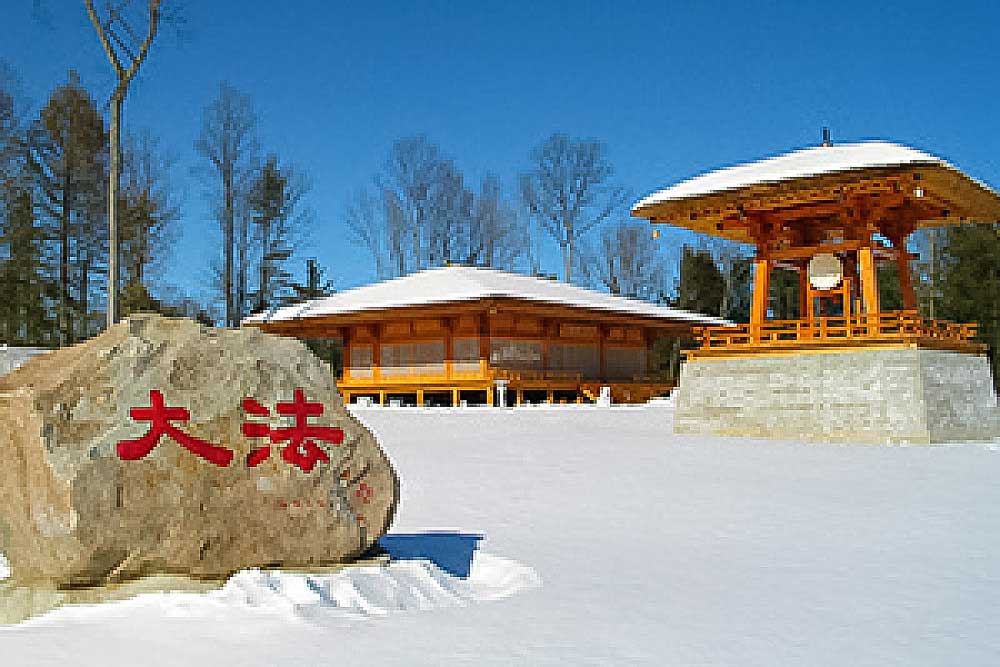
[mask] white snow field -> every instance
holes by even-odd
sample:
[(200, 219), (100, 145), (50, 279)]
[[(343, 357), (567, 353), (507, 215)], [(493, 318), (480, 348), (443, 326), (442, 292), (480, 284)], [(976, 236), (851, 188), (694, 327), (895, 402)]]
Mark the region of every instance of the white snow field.
[(385, 568), (364, 568), (326, 577), (244, 571), (215, 593), (154, 595), (95, 607), (64, 608), (16, 626), (0, 627), (0, 665), (186, 665), (512, 664), (551, 665), (997, 665), (1000, 657), (1000, 443), (911, 447), (830, 445), (676, 436), (671, 433), (669, 404), (654, 407), (478, 409), (359, 409), (355, 413), (375, 430), (402, 477), (402, 500), (392, 535), (448, 543), (445, 531), (483, 536), (467, 578), (448, 574), (424, 560), (400, 560)]

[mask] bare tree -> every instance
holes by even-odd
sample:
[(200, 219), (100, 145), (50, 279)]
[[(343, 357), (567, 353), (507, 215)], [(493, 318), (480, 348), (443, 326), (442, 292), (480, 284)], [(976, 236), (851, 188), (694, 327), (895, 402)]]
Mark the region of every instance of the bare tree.
[(234, 247), (237, 239), (235, 226), (240, 188), (249, 174), (254, 148), (254, 134), (256, 126), (256, 115), (250, 98), (224, 82), (220, 86), (218, 97), (204, 111), (201, 134), (195, 144), (196, 150), (211, 163), (220, 179), (222, 200), (218, 213), (223, 233), (224, 253), (224, 263), (222, 271), (222, 288), (224, 292), (225, 314), (225, 326), (236, 327), (239, 320), (236, 300), (234, 274)]
[(464, 176), (452, 160), (444, 156), (437, 146), (422, 136), (396, 141), (383, 168), (374, 178), (375, 190), (361, 189), (354, 194), (344, 213), (344, 220), (353, 242), (363, 248), (371, 255), (379, 277), (404, 275), (409, 272), (452, 263), (511, 268), (528, 253), (529, 236), (526, 232), (526, 220), (504, 196), (498, 179), (490, 174), (484, 179), (478, 196), (467, 186)]
[(428, 180), (429, 189), (425, 221), (427, 244), (427, 261), (429, 266), (438, 266), (455, 261), (462, 255), (459, 249), (462, 238), (469, 238), (468, 231), (471, 227), (474, 194), (465, 187), (464, 177), (451, 160), (442, 160), (433, 167)]
[(513, 269), (521, 259), (530, 253), (530, 235), (524, 218), (518, 209), (505, 198), (498, 177), (488, 174), (482, 181), (469, 226), (467, 264), (508, 269)]
[(344, 221), (350, 235), (350, 239), (369, 253), (375, 265), (377, 277), (381, 279), (388, 276), (389, 249), (386, 219), (378, 198), (368, 188), (362, 188), (354, 192), (344, 214)]
[(573, 246), (589, 230), (606, 220), (625, 203), (627, 196), (624, 190), (611, 184), (613, 170), (605, 155), (604, 145), (597, 141), (573, 139), (561, 134), (554, 134), (531, 152), (532, 169), (521, 176), (521, 193), (526, 207), (542, 228), (558, 242), (563, 256), (565, 281), (569, 282), (572, 276)]
[(440, 174), (441, 156), (438, 147), (422, 136), (398, 140), (394, 143), (381, 173), (376, 176), (376, 186), (382, 194), (390, 235), (390, 253), (395, 264), (396, 275), (427, 268), (429, 247), (428, 237), (433, 224), (431, 220), (432, 183), (436, 174)]
[(161, 0), (146, 0), (147, 31), (141, 39), (132, 26), (133, 22), (128, 15), (129, 0), (106, 0), (104, 16), (99, 16), (92, 0), (84, 0), (88, 14), (117, 77), (117, 84), (111, 96), (110, 149), (110, 166), (108, 196), (109, 252), (108, 271), (107, 324), (111, 327), (118, 319), (118, 230), (117, 226), (118, 192), (121, 167), (121, 116), (123, 104), (131, 82), (146, 58), (159, 26)]
[(581, 272), (591, 283), (603, 288), (616, 295), (645, 300), (655, 301), (664, 289), (663, 281), (665, 273), (664, 262), (652, 238), (648, 225), (630, 221), (625, 221), (604, 227), (599, 241), (595, 244), (582, 243), (577, 256), (579, 260), (577, 265)]
[[(164, 267), (162, 261), (172, 240), (179, 213), (170, 179), (173, 157), (164, 153), (157, 139), (146, 130), (136, 135), (126, 136), (124, 144), (122, 184), (119, 205), (120, 268), (124, 279), (123, 294), (148, 291), (148, 281)], [(133, 308), (124, 295), (120, 304), (121, 314), (125, 314)]]

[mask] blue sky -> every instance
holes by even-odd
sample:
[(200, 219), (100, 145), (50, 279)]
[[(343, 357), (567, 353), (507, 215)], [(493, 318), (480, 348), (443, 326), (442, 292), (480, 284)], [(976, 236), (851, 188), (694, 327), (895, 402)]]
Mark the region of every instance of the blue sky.
[[(1000, 185), (996, 120), (1000, 118), (1000, 80), (995, 46), (1000, 40), (1000, 3), (738, 2), (366, 2), (187, 0), (184, 8), (188, 25), (184, 38), (163, 32), (125, 103), (125, 126), (150, 129), (178, 160), (174, 176), (181, 195), (182, 221), (166, 282), (202, 296), (211, 258), (219, 253), (220, 235), (206, 204), (201, 177), (192, 174), (201, 113), (223, 79), (252, 95), (260, 115), (260, 144), (307, 173), (314, 186), (308, 200), (316, 219), (309, 255), (317, 256), (340, 290), (374, 280), (370, 258), (348, 242), (340, 218), (349, 193), (368, 182), (396, 138), (423, 133), (439, 144), (473, 182), (492, 170), (512, 188), (531, 148), (554, 131), (605, 141), (619, 181), (638, 197), (696, 173), (817, 143), (822, 125), (831, 126), (834, 142), (883, 137), (938, 154), (994, 187)], [(13, 65), (31, 102), (38, 106), (73, 67), (101, 102), (111, 92), (113, 77), (79, 0), (0, 0), (0, 55)], [(556, 248), (549, 241), (548, 271), (559, 270)]]

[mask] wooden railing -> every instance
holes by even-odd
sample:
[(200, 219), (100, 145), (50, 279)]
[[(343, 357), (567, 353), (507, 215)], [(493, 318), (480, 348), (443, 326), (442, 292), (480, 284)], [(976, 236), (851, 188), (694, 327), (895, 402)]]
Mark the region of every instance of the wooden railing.
[(960, 324), (920, 317), (918, 311), (897, 311), (882, 313), (794, 320), (769, 320), (756, 327), (746, 324), (727, 327), (709, 327), (694, 329), (700, 346), (691, 353), (728, 350), (735, 351), (762, 348), (797, 349), (842, 344), (858, 345), (892, 342), (913, 343), (966, 351), (980, 351), (982, 346), (974, 341), (976, 334), (976, 324)]
[(493, 377), (496, 379), (502, 379), (516, 382), (531, 381), (551, 381), (580, 382), (582, 378), (582, 373), (577, 371), (541, 370), (524, 370), (502, 369), (493, 369)]

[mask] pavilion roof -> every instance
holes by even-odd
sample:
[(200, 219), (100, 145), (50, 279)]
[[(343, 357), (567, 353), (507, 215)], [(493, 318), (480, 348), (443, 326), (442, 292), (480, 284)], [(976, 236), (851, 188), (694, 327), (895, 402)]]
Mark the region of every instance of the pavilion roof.
[(727, 325), (727, 321), (693, 312), (603, 293), (559, 281), (521, 275), (493, 269), (463, 266), (451, 266), (425, 270), (397, 278), (359, 287), (324, 297), (249, 316), (243, 320), (243, 324), (296, 320), (400, 308), (467, 302), (492, 298), (505, 298), (656, 319), (706, 325)]
[(743, 241), (748, 240), (740, 228), (724, 229), (723, 222), (749, 210), (770, 211), (825, 202), (836, 202), (853, 193), (874, 194), (904, 185), (908, 194), (920, 179), (921, 197), (926, 189), (936, 211), (918, 222), (917, 226), (966, 222), (994, 222), (1000, 219), (1000, 195), (984, 184), (970, 177), (943, 159), (910, 147), (883, 141), (813, 147), (710, 172), (685, 180), (647, 196), (633, 206), (632, 215)]

